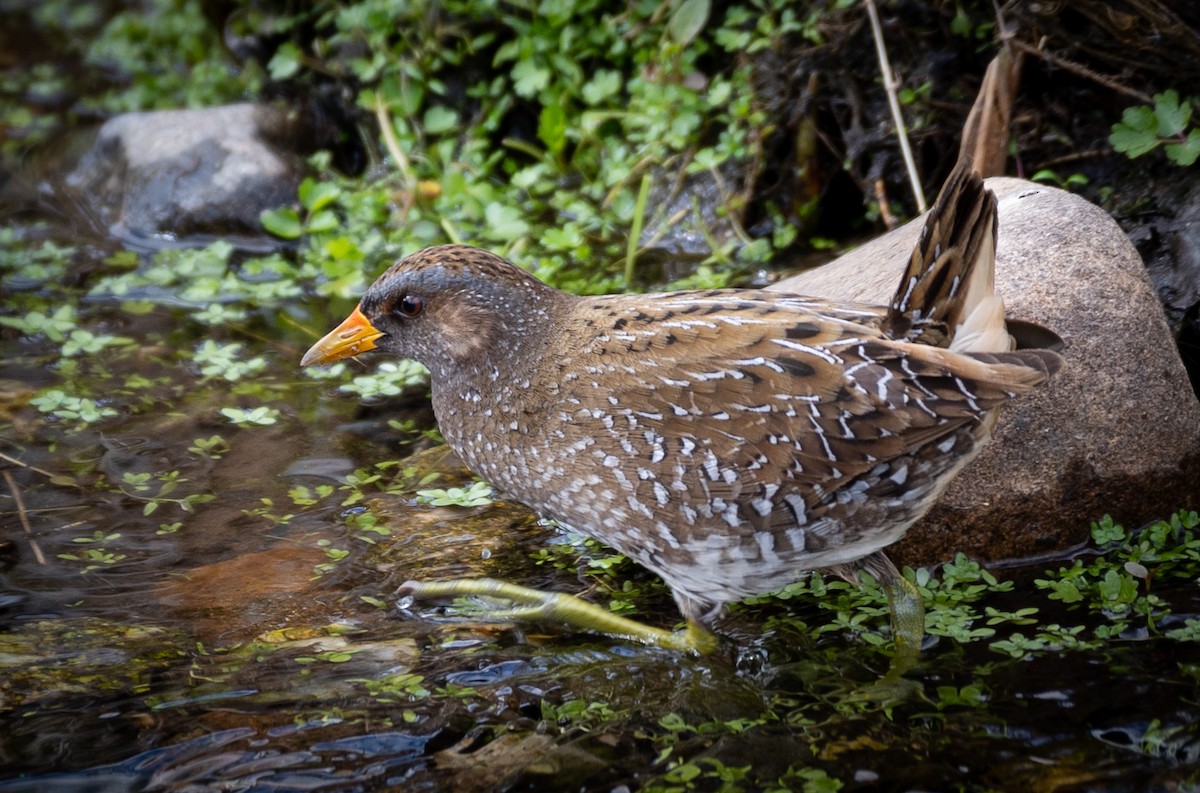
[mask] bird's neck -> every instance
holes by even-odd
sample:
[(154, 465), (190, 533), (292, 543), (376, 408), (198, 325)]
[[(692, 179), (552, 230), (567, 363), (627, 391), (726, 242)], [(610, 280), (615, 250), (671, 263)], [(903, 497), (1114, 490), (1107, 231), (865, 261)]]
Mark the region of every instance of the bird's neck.
[(452, 355), (443, 360), (429, 362), (434, 410), (444, 437), (461, 456), (464, 446), (474, 442), (478, 433), (493, 433), (498, 425), (519, 432), (526, 416), (539, 413), (545, 402), (545, 367), (554, 365), (555, 346), (561, 343), (563, 328), (580, 298), (545, 287), (530, 292), (513, 305), (492, 308), (475, 327), (469, 341), (464, 341), (464, 355)]

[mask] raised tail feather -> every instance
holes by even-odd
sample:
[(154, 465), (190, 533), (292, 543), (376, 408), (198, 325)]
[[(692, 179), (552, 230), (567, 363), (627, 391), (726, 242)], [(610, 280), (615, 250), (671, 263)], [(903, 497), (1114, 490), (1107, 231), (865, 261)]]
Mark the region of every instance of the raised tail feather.
[(1062, 357), (1052, 350), (1040, 349), (1030, 349), (996, 353), (980, 352), (967, 353), (967, 357), (991, 366), (991, 377), (994, 384), (1014, 395), (1025, 393), (1034, 387), (1045, 382), (1057, 373), (1062, 364)]
[(893, 338), (966, 352), (998, 352), (1011, 349), (1012, 342), (1005, 328), (1003, 303), (994, 290), (994, 268), (996, 244), (996, 198), (985, 186), (968, 160), (959, 164), (947, 180), (930, 212), (884, 321), (884, 329)]

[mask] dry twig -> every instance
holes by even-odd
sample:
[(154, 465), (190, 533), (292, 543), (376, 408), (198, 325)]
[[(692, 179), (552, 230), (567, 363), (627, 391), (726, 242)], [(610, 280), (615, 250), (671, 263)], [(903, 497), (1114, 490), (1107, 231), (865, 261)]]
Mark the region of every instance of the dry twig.
[(34, 537), (20, 490), (10, 470), (3, 470), (3, 476), (13, 497), (19, 517), (31, 548), (39, 565), (46, 565), (46, 559), (37, 541)]
[(927, 207), (920, 179), (916, 169), (898, 99), (895, 89), (896, 85), (890, 66), (883, 39), (882, 30), (874, 0), (864, 0), (871, 25), (884, 86), (896, 128), (902, 155), (907, 169), (919, 212), (924, 212)]

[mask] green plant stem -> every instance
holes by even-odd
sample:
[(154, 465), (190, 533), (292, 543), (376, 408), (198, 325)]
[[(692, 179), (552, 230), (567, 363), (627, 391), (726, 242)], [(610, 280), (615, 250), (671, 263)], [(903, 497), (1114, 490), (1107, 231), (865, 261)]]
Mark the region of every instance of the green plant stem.
[(646, 173), (642, 178), (634, 210), (633, 223), (627, 243), (624, 275), (626, 288), (632, 287), (638, 245), (642, 232), (651, 179), (650, 174)]

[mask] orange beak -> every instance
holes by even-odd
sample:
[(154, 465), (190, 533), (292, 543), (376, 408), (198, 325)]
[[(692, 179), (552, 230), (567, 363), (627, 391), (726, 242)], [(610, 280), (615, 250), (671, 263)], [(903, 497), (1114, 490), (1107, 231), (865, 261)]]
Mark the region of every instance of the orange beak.
[(384, 335), (382, 331), (377, 330), (362, 313), (360, 307), (356, 307), (349, 317), (310, 348), (300, 361), (302, 366), (320, 365), (337, 361), (375, 348), (375, 340)]

